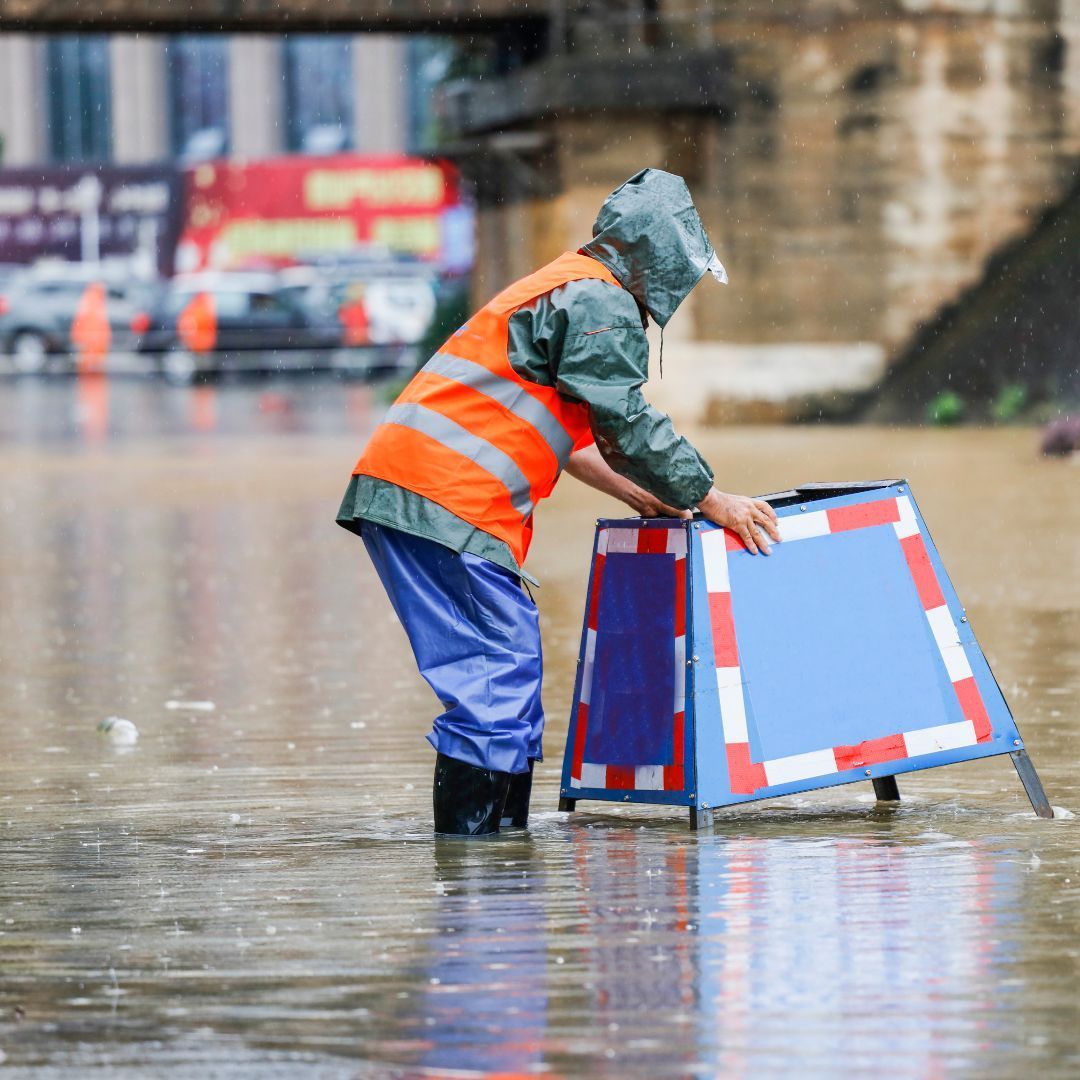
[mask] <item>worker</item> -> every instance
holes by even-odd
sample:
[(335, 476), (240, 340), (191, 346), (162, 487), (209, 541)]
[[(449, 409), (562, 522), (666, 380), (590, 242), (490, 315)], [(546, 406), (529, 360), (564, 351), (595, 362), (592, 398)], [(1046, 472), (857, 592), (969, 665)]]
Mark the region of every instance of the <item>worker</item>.
[(522, 582), (536, 504), (550, 493), (562, 472), (623, 501), (639, 516), (689, 516), (694, 506), (710, 521), (735, 531), (754, 555), (779, 539), (774, 511), (763, 501), (724, 493), (713, 487), (713, 472), (699, 453), (640, 393), (648, 374), (647, 319), (663, 327), (704, 274), (727, 280), (681, 177), (647, 168), (616, 189), (604, 202), (589, 241), (505, 289), (458, 329), (408, 384), (376, 429), (357, 463), (336, 520), (360, 535), (409, 639), (421, 673), (444, 706), (427, 739), (437, 751), (433, 795), (436, 833), (480, 835), (527, 824), (533, 765), (542, 758), (541, 647), (537, 610)]
[(100, 282), (90, 282), (84, 291), (79, 301), (70, 331), (71, 340), (76, 352), (76, 369), (81, 374), (97, 374), (101, 372), (104, 360), (111, 346), (111, 328), (108, 316), (105, 286)]
[(355, 283), (348, 288), (345, 300), (338, 309), (338, 317), (343, 329), (343, 344), (350, 347), (364, 346), (370, 344), (370, 323), (368, 315), (365, 295), (366, 289), (364, 283)]
[(183, 346), (195, 355), (204, 355), (213, 351), (217, 343), (217, 317), (215, 301), (211, 293), (207, 291), (201, 291), (196, 293), (179, 314), (177, 321), (177, 334)]

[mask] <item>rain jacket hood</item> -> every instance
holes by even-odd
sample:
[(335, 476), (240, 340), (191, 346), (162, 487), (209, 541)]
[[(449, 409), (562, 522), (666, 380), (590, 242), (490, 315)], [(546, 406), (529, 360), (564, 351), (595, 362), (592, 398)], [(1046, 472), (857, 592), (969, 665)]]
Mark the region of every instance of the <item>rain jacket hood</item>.
[(645, 169), (629, 179), (605, 199), (593, 227), (593, 239), (579, 250), (603, 263), (659, 324), (663, 328), (706, 271), (712, 269), (720, 281), (727, 280), (707, 236), (685, 181), (679, 176), (656, 169)]

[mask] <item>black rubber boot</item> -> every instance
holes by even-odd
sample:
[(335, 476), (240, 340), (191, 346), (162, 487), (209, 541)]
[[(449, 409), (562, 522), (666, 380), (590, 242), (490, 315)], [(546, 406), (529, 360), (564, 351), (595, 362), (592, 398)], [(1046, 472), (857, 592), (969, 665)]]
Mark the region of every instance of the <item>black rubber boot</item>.
[(528, 759), (529, 772), (511, 775), (508, 792), (500, 824), (502, 828), (527, 828), (535, 759)]
[(512, 774), (482, 769), (438, 753), (436, 760), (433, 789), (435, 833), (458, 835), (484, 835), (498, 832)]

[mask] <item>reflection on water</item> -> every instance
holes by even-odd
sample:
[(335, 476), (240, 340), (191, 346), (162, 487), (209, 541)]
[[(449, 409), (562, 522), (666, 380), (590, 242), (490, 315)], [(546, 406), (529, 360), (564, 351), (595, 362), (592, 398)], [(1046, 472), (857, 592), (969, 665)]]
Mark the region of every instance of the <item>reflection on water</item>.
[[(586, 959), (597, 1014), (621, 1029), (635, 1016), (668, 1014), (670, 1027), (679, 1029), (676, 1074), (690, 1072), (703, 1060), (726, 1076), (754, 1076), (771, 1061), (778, 1067), (797, 1052), (801, 1071), (834, 1075), (838, 1064), (871, 1070), (883, 1054), (900, 1054), (899, 1073), (914, 1076), (935, 1075), (979, 1049), (984, 1016), (967, 1016), (975, 992), (1005, 974), (1009, 957), (994, 954), (1000, 921), (1015, 909), (1017, 869), (996, 861), (976, 844), (930, 834), (905, 836), (905, 842), (866, 836), (799, 838), (797, 828), (788, 837), (747, 835), (649, 851), (638, 834), (616, 840), (580, 865), (596, 903), (585, 905), (588, 925), (608, 929)], [(632, 1043), (614, 1054), (651, 1059), (652, 1075), (662, 1074), (674, 1047), (639, 1030)], [(962, 898), (946, 923), (936, 916), (944, 894)], [(626, 900), (612, 907), (610, 881), (626, 882)], [(946, 1033), (939, 1025), (943, 1012), (956, 1012), (955, 1030)], [(994, 1011), (1005, 1003), (987, 1002), (978, 1012)]]
[(35, 446), (59, 443), (94, 445), (109, 439), (139, 439), (203, 433), (236, 434), (338, 433), (351, 428), (367, 429), (376, 421), (387, 383), (361, 383), (338, 377), (235, 377), (228, 383), (201, 383), (185, 387), (170, 386), (151, 378), (107, 378), (94, 375), (77, 378), (27, 378), (0, 380), (0, 443)]
[[(1080, 1069), (1077, 1012), (1080, 875), (1075, 818), (1037, 822), (1004, 758), (905, 777), (900, 808), (876, 808), (862, 784), (726, 812), (711, 832), (692, 836), (676, 811), (585, 804), (572, 816), (554, 812), (593, 517), (614, 508), (566, 482), (540, 519), (535, 560), (548, 661), (549, 759), (537, 778), (537, 817), (529, 833), (475, 843), (430, 838), (430, 699), (358, 542), (331, 523), (350, 466), (379, 409), (377, 393), (341, 382), (270, 382), (175, 390), (147, 382), (16, 382), (0, 387), (0, 635), (0, 1047), (10, 1076), (445, 1077), (526, 1075), (648, 1077), (899, 1075), (1074, 1076)], [(1075, 811), (1080, 648), (1080, 507), (1061, 496), (1076, 469), (1036, 459), (1030, 432), (744, 429), (707, 433), (700, 441), (728, 486), (765, 491), (806, 479), (908, 475), (1057, 807)], [(138, 725), (139, 743), (124, 753), (95, 730), (111, 714)], [(1009, 524), (1019, 515), (1040, 543), (1018, 543)]]

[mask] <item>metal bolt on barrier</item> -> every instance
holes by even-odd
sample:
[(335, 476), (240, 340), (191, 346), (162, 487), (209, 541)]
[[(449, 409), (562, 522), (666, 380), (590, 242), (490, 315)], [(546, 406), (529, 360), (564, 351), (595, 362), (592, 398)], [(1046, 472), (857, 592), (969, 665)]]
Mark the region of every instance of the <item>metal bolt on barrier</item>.
[(808, 509), (807, 505), (801, 505), (800, 508), (800, 512), (807, 512)]
[(870, 776), (872, 775), (872, 771), (870, 769), (866, 769), (865, 771), (865, 775), (869, 777)]

